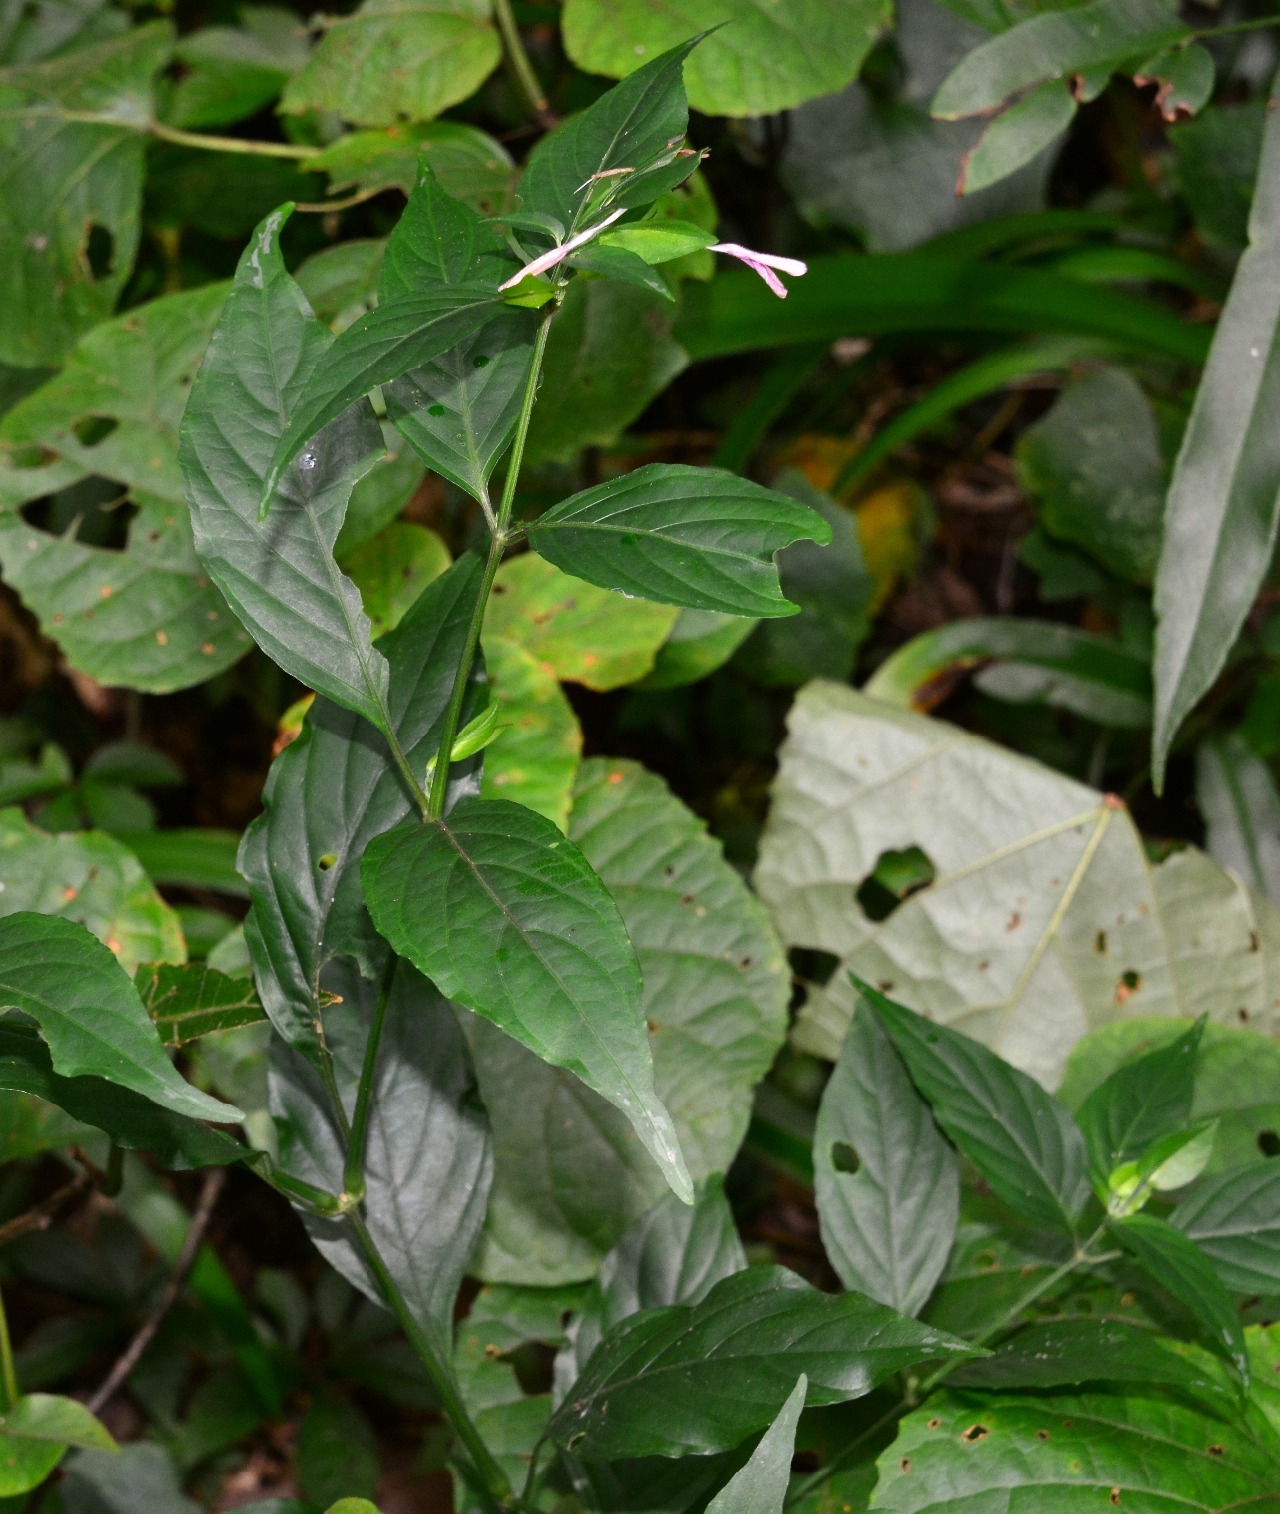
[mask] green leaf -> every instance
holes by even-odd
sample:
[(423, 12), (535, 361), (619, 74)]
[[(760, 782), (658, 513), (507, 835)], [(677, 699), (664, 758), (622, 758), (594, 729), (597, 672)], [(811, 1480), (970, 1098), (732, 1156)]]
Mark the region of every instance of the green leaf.
[(0, 810), (0, 917), (27, 910), (64, 917), (84, 926), (108, 946), (128, 974), (144, 961), (183, 961), (186, 952), (175, 911), (163, 902), (131, 853), (116, 840), (98, 832), (47, 834), (32, 826), (17, 808)]
[[(474, 1075), (454, 1009), (405, 962), (390, 964), (380, 983), (363, 977), (351, 961), (330, 962), (324, 980), (329, 991), (342, 997), (324, 1009), (325, 1026), (335, 1053), (334, 1075), (348, 1116), (354, 1106), (370, 1019), (380, 994), (386, 992), (385, 1019), (374, 1081), (364, 1167), (368, 1192), (363, 1211), (373, 1240), (414, 1317), (444, 1359), (448, 1357), (457, 1291), (483, 1221), (492, 1167), (487, 1118), (476, 1097)], [(347, 1141), (336, 1127), (322, 1084), (302, 1057), (276, 1044), (272, 1073), (272, 1109), (280, 1129), (280, 1163), (292, 1175), (332, 1193), (342, 1192)], [(311, 1237), (329, 1262), (370, 1297), (381, 1300), (382, 1294), (345, 1222), (302, 1214)]]
[(1232, 869), (1253, 889), (1280, 902), (1280, 793), (1268, 764), (1255, 754), (1241, 735), (1234, 733), (1202, 742), (1196, 752), (1196, 799), (1206, 824), (1206, 851), (1222, 866)]
[(937, 1130), (927, 1104), (920, 1098), (894, 1045), (868, 1005), (857, 1009), (820, 1105), (814, 1139), (815, 1193), (824, 1248), (844, 1287), (863, 1293), (905, 1315), (919, 1315), (944, 1269), (955, 1237), (959, 1202), (959, 1176), (954, 1152)]
[(74, 1446), (111, 1451), (116, 1449), (116, 1443), (103, 1424), (81, 1402), (69, 1398), (41, 1393), (25, 1394), (0, 1417), (0, 1434), (5, 1440), (16, 1439), (58, 1443), (63, 1449)]
[(529, 432), (527, 456), (530, 463), (572, 461), (584, 446), (610, 446), (688, 364), (688, 353), (671, 335), (675, 316), (670, 303), (649, 291), (606, 281), (573, 279), (550, 330), (538, 403)]
[(652, 668), (655, 656), (679, 615), (675, 608), (622, 597), (569, 576), (531, 553), (506, 561), (499, 570), (485, 614), (483, 639), (486, 644), (495, 637), (509, 641), (527, 651), (559, 678), (606, 691), (637, 680)]
[(484, 215), (495, 215), (507, 207), (515, 174), (513, 160), (501, 143), (475, 127), (450, 120), (416, 124), (399, 123), (383, 131), (361, 131), (344, 134), (309, 161), (309, 168), (329, 174), (331, 193), (347, 190), (374, 191), (395, 186), (408, 196), (418, 182), (423, 155), (446, 191)]
[(750, 270), (722, 272), (708, 285), (686, 289), (674, 335), (691, 358), (700, 360), (770, 347), (830, 342), (854, 332), (867, 337), (902, 331), (953, 332), (989, 331), (1102, 337), (1136, 353), (1162, 352), (1188, 362), (1202, 362), (1209, 347), (1207, 332), (1144, 300), (1039, 269), (938, 253), (914, 253), (877, 256), (830, 255), (811, 259), (807, 276), (793, 284), (786, 302), (778, 301)]
[[(9, 166), (0, 189), (0, 362), (28, 368), (59, 364), (77, 338), (110, 314), (130, 275), (138, 247), (146, 124), (153, 114), (153, 80), (169, 59), (173, 34), (169, 22), (155, 21), (65, 57), (0, 70), (0, 158)], [(94, 228), (108, 237), (109, 268), (96, 278), (87, 251)]]
[(6, 1009), (18, 1009), (34, 1018), (50, 1050), (54, 1069), (63, 1076), (93, 1075), (125, 1087), (179, 1115), (225, 1122), (242, 1118), (242, 1112), (200, 1093), (185, 1082), (173, 1068), (134, 987), (111, 952), (82, 926), (60, 917), (21, 912), (0, 919), (0, 961), (4, 961), (0, 1001)]
[(1069, 1114), (1032, 1079), (965, 1035), (932, 1023), (890, 1001), (864, 984), (860, 987), (866, 1004), (874, 1010), (941, 1128), (982, 1173), (997, 1196), (1017, 1212), (1051, 1228), (1072, 1231), (1089, 1196), (1084, 1138)]
[(500, 636), (486, 635), (482, 644), (491, 691), (499, 712), (499, 730), (486, 752), (481, 792), (483, 798), (507, 798), (523, 805), (552, 821), (562, 831), (567, 829), (574, 784), (582, 752), (583, 735), (578, 720), (554, 673), (546, 668), (534, 654)]
[[(308, 1056), (318, 1055), (317, 1030), (323, 969), (331, 958), (344, 954), (356, 956), (370, 977), (378, 972), (387, 954), (368, 917), (360, 890), (359, 862), (370, 839), (416, 813), (416, 804), (363, 719), (321, 698), (315, 701), (299, 735), (273, 763), (264, 794), (265, 812), (246, 831), (239, 860), (254, 905), (245, 926), (260, 996), (273, 1025), (286, 1042)], [(422, 773), (435, 752), (474, 605), (481, 565), (468, 554), (426, 589), (406, 618), (379, 644), (390, 669), (388, 707), (392, 724), (415, 772)], [(474, 778), (465, 765), (451, 781), (454, 794), (474, 788)], [(462, 718), (476, 714), (476, 698), (468, 697)]]
[(672, 45), (541, 140), (534, 149), (518, 187), (524, 211), (553, 215), (570, 235), (587, 224), (588, 217), (618, 206), (636, 208), (647, 204), (685, 178), (697, 164), (695, 155), (679, 156), (687, 129), (688, 111), (682, 76), (683, 63), (699, 40), (686, 31)]
[(1265, 94), (1256, 94), (1244, 104), (1210, 106), (1194, 121), (1181, 123), (1169, 131), (1168, 140), (1174, 149), (1180, 186), (1200, 234), (1210, 243), (1239, 253), (1248, 240), (1248, 220), (1268, 113)]
[[(94, 330), (77, 345), (63, 370), (9, 412), (0, 426), (0, 449), (14, 461), (0, 472), (0, 558), (7, 578), (76, 667), (103, 683), (163, 693), (202, 681), (232, 665), (251, 644), (197, 558), (177, 459), (179, 423), (186, 397), (223, 303), (225, 286), (214, 286), (158, 299)], [(58, 531), (56, 512), (47, 531), (29, 525), (17, 509), (24, 502), (75, 485), (62, 497), (70, 513), (82, 497), (90, 518), (111, 533), (110, 519), (97, 504), (127, 490), (136, 509), (119, 548), (79, 539), (74, 531)], [(95, 477), (119, 484), (119, 492), (93, 483)]]
[(1157, 82), (1156, 102), (1166, 121), (1171, 122), (1197, 114), (1208, 102), (1212, 95), (1215, 79), (1215, 66), (1212, 54), (1200, 43), (1193, 43), (1163, 50), (1150, 57), (1135, 70), (1135, 83), (1142, 85)]
[(808, 1379), (802, 1372), (792, 1392), (763, 1436), (746, 1464), (708, 1505), (706, 1514), (783, 1514), (790, 1477), (796, 1431), (807, 1393)]
[(1247, 1387), (1249, 1380), (1249, 1365), (1240, 1317), (1210, 1258), (1183, 1231), (1154, 1216), (1140, 1214), (1108, 1222), (1108, 1231), (1124, 1246), (1147, 1273), (1193, 1314), (1214, 1349), (1232, 1363)]
[(832, 531), (824, 519), (806, 505), (720, 470), (654, 463), (569, 498), (540, 517), (527, 529), (531, 547), (563, 570), (605, 588), (683, 607), (760, 617), (793, 614), (796, 609), (780, 593), (773, 557), (778, 550), (801, 538), (827, 545)]
[(1182, 442), (1169, 491), (1154, 601), (1158, 619), (1155, 650), (1156, 720), (1153, 735), (1153, 776), (1158, 790), (1170, 748), (1182, 721), (1219, 674), (1265, 575), (1280, 522), (1280, 440), (1268, 420), (1280, 398), (1280, 113), (1270, 112), (1249, 222), (1249, 245), (1237, 267)]
[(360, 592), (362, 603), (374, 636), (379, 637), (394, 628), (412, 606), (426, 586), (440, 576), (450, 565), (450, 555), (444, 543), (434, 531), (407, 521), (393, 521), (378, 534), (343, 557), (341, 567)]
[(293, 74), (306, 63), (309, 50), (305, 36), (289, 14), (268, 6), (246, 6), (241, 10), (241, 27), (207, 26), (180, 39), (174, 49), (175, 58), (185, 68), (181, 78), (166, 91), (161, 114), (167, 124), (185, 128), (226, 126), (253, 115), (272, 102)]
[(445, 819), (399, 828), (371, 842), (361, 866), (365, 897), (376, 925), (398, 953), (412, 961), (451, 998), (487, 1018), (553, 1065), (568, 1069), (624, 1112), (675, 1191), (691, 1200), (692, 1187), (670, 1116), (653, 1091), (653, 1071), (641, 1010), (642, 985), (638, 963), (615, 904), (581, 852), (543, 817), (503, 800), (463, 799)]
[(150, 1099), (97, 1077), (62, 1077), (53, 1072), (48, 1048), (33, 1028), (3, 1022), (0, 1026), (0, 1089), (30, 1095), (65, 1110), (76, 1120), (104, 1131), (124, 1149), (150, 1151), (165, 1168), (182, 1169), (224, 1164), (252, 1158), (250, 1150), (228, 1135), (156, 1105)]
[[(662, 689), (679, 687), (698, 681), (725, 664), (755, 628), (757, 623), (743, 617), (703, 611), (683, 610), (654, 658), (652, 670), (642, 679), (641, 688)], [(788, 620), (771, 623), (770, 630), (792, 623)]]
[(1155, 1142), (1142, 1156), (1137, 1165), (1139, 1178), (1158, 1191), (1165, 1192), (1185, 1187), (1204, 1171), (1211, 1157), (1217, 1131), (1217, 1119), (1197, 1123), (1189, 1129), (1172, 1133)]
[(231, 977), (204, 964), (175, 965), (153, 962), (140, 967), (134, 977), (135, 987), (165, 1046), (177, 1048), (210, 1033), (261, 1023), (266, 1017), (251, 982)]
[(931, 109), (935, 116), (949, 120), (998, 110), (1011, 96), (1046, 81), (1101, 68), (1116, 69), (1135, 56), (1143, 57), (1189, 38), (1191, 29), (1178, 20), (1167, 0), (1092, 0), (1069, 10), (1038, 15), (1017, 24), (974, 49), (951, 71), (934, 96)]
[(156, 885), (208, 889), (236, 897), (246, 896), (244, 881), (236, 870), (235, 860), (240, 838), (236, 833), (203, 828), (178, 828), (141, 832), (120, 831), (116, 837), (137, 859)]
[(700, 1186), (693, 1205), (682, 1204), (669, 1192), (629, 1226), (604, 1260), (570, 1328), (568, 1343), (556, 1361), (557, 1398), (563, 1399), (604, 1335), (627, 1318), (646, 1309), (701, 1302), (717, 1283), (745, 1269), (746, 1259), (724, 1192), (723, 1180), (717, 1177)]
[[(580, 769), (568, 831), (615, 899), (640, 961), (656, 1087), (673, 1120), (696, 1182), (728, 1168), (748, 1124), (752, 1092), (775, 1056), (785, 1030), (788, 975), (784, 958), (761, 910), (702, 823), (671, 795), (662, 781), (630, 762), (591, 759)], [(662, 1195), (660, 1178), (622, 1117), (570, 1076), (541, 1064), (528, 1052), (481, 1026), (477, 1061), (483, 1094), (489, 1107), (505, 1112), (495, 1128), (496, 1175), (485, 1239), (475, 1265), (481, 1277), (550, 1284), (588, 1277), (630, 1224)]]
[(1105, 1185), (1115, 1167), (1138, 1157), (1160, 1138), (1185, 1126), (1191, 1117), (1197, 1055), (1204, 1027), (1203, 1019), (1175, 1039), (1120, 1068), (1095, 1088), (1076, 1113), (1076, 1121), (1086, 1137), (1095, 1184)]
[(974, 1514), (979, 1509), (1106, 1510), (1115, 1505), (1152, 1511), (1175, 1508), (1188, 1514), (1213, 1514), (1237, 1506), (1273, 1514), (1277, 1466), (1270, 1448), (1198, 1407), (1147, 1390), (1127, 1393), (1004, 1397), (954, 1393), (937, 1394), (899, 1423), (897, 1436), (879, 1459), (880, 1478), (870, 1507), (875, 1514)]
[[(831, 953), (840, 963), (824, 987), (810, 987), (794, 1032), (801, 1049), (835, 1058), (856, 997), (848, 972), (945, 1024), (955, 1024), (1052, 1088), (1059, 1080), (1072, 1045), (1092, 1028), (1140, 1015), (1208, 1017), (1213, 1022), (1271, 1028), (1280, 984), (1280, 913), (1193, 847), (1182, 848), (1154, 867), (1123, 805), (1032, 761), (933, 719), (901, 711), (833, 683), (815, 682), (794, 702), (754, 881), (786, 945)], [(856, 898), (885, 855), (921, 849), (933, 872), (888, 914), (869, 915)]]
[(565, 45), (571, 59), (586, 72), (615, 76), (630, 74), (637, 62), (700, 32), (711, 31), (691, 54), (684, 70), (690, 103), (698, 111), (717, 116), (759, 116), (787, 110), (806, 100), (838, 90), (855, 78), (877, 35), (891, 23), (887, 0), (856, 0), (833, 8), (822, 0), (801, 0), (783, 10), (751, 4), (749, 0), (678, 0), (658, 8), (637, 0), (619, 5), (608, 0), (567, 0), (563, 21)]
[(701, 1454), (731, 1447), (774, 1419), (801, 1371), (809, 1377), (807, 1401), (812, 1407), (862, 1397), (890, 1375), (921, 1360), (967, 1353), (971, 1349), (955, 1338), (907, 1319), (857, 1294), (822, 1295), (796, 1275), (780, 1267), (752, 1267), (720, 1282), (700, 1303), (650, 1310), (630, 1317), (606, 1336), (549, 1426), (549, 1434), (567, 1450), (608, 1460), (628, 1456)]
[(1019, 476), (1025, 488), (1037, 499), (1039, 523), (1053, 536), (1086, 549), (1109, 570), (1138, 583), (1150, 583), (1158, 560), (1168, 472), (1162, 452), (1154, 411), (1142, 388), (1127, 370), (1112, 366), (1069, 380), (1049, 413), (1020, 435), (1016, 453)]
[(201, 1505), (183, 1495), (181, 1479), (169, 1452), (153, 1441), (139, 1441), (123, 1445), (118, 1452), (80, 1451), (68, 1459), (65, 1478), (59, 1490), (65, 1514), (129, 1514), (144, 1507), (148, 1514), (200, 1514)]
[(710, 247), (716, 240), (715, 233), (691, 222), (676, 218), (660, 217), (654, 219), (611, 227), (601, 235), (594, 244), (602, 248), (626, 251), (638, 257), (651, 266), (657, 266)]
[(356, 587), (337, 570), (333, 549), (353, 484), (380, 449), (381, 436), (367, 404), (353, 408), (320, 436), (287, 476), (276, 511), (265, 521), (259, 519), (259, 503), (276, 445), (334, 341), (325, 326), (311, 316), (300, 291), (285, 270), (278, 243), (284, 214), (276, 211), (260, 227), (241, 260), (235, 282), (194, 387), (182, 425), (181, 460), (191, 506), (196, 546), (208, 571), (261, 647), (293, 677), (386, 728), (386, 661), (372, 649), (370, 627)]
[(305, 68), (289, 83), (280, 108), (285, 112), (330, 111), (359, 126), (385, 126), (432, 117), (472, 94), (498, 64), (501, 49), (484, 0), (367, 0), (353, 15), (332, 18)]
[(1054, 79), (1034, 89), (1015, 104), (1004, 110), (989, 123), (977, 141), (964, 156), (959, 188), (962, 195), (981, 192), (1027, 166), (1063, 135), (1075, 116), (1077, 103), (1069, 87), (1061, 79)]
[(321, 1394), (313, 1402), (304, 1417), (299, 1431), (297, 1453), (298, 1481), (303, 1494), (315, 1504), (324, 1507), (349, 1494), (355, 1495), (347, 1501), (358, 1503), (372, 1496), (376, 1489), (380, 1469), (378, 1448), (373, 1430), (364, 1414), (349, 1400)]
[(1171, 1222), (1207, 1255), (1223, 1284), (1236, 1293), (1273, 1295), (1280, 1290), (1280, 1166), (1271, 1161), (1251, 1163), (1201, 1180), (1173, 1213)]

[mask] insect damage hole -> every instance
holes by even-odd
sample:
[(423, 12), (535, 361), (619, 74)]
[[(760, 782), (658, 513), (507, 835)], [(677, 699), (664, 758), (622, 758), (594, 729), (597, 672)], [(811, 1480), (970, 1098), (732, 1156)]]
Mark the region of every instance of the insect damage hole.
[(1258, 1132), (1256, 1139), (1256, 1143), (1263, 1156), (1269, 1158), (1280, 1156), (1280, 1133), (1269, 1129), (1265, 1129)]
[(96, 222), (91, 222), (88, 228), (84, 248), (84, 257), (92, 279), (96, 281), (109, 277), (115, 270), (115, 238), (110, 229)]
[(833, 1168), (838, 1172), (849, 1174), (855, 1174), (860, 1170), (862, 1163), (856, 1148), (850, 1143), (842, 1141), (837, 1141), (832, 1144), (830, 1156)]
[(975, 1423), (962, 1432), (961, 1439), (965, 1442), (971, 1444), (977, 1443), (990, 1434), (989, 1427), (979, 1423)]
[(936, 879), (936, 869), (927, 854), (916, 845), (902, 850), (887, 850), (881, 854), (872, 870), (855, 889), (855, 900), (868, 919), (875, 923), (882, 923), (911, 896), (930, 885)]

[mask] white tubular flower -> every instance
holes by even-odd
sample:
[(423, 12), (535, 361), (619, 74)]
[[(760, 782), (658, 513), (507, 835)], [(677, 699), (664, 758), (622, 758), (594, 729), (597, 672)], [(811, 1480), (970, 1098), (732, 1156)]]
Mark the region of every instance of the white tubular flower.
[(755, 251), (735, 243), (714, 243), (708, 250), (725, 254), (738, 259), (756, 272), (778, 298), (786, 298), (788, 291), (774, 270), (798, 277), (808, 273), (807, 263), (796, 259)]
[(554, 248), (534, 259), (499, 287), (499, 292), (504, 292), (528, 277), (538, 276), (554, 267), (573, 252), (591, 240), (625, 213), (625, 208), (619, 208), (596, 225), (583, 231), (559, 246)]

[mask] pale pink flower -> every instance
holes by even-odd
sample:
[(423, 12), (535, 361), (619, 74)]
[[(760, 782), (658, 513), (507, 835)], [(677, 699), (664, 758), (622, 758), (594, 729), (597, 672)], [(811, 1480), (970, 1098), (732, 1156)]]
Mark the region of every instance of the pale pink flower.
[(625, 213), (625, 208), (619, 208), (594, 226), (583, 231), (559, 246), (554, 248), (534, 259), (499, 287), (500, 292), (510, 289), (527, 277), (537, 276), (557, 265), (573, 252), (591, 240)]
[(773, 269), (798, 277), (808, 273), (807, 263), (796, 259), (754, 251), (735, 243), (715, 243), (708, 250), (725, 254), (737, 258), (758, 274), (778, 298), (786, 298), (788, 291)]

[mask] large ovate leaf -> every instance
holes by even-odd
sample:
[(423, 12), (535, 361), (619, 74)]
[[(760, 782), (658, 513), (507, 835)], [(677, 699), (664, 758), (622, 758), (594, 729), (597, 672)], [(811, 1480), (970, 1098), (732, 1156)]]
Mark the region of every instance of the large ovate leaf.
[(385, 728), (388, 668), (371, 644), (371, 631), (356, 588), (337, 568), (332, 551), (354, 483), (381, 450), (381, 436), (368, 404), (355, 405), (323, 432), (291, 470), (269, 517), (260, 520), (259, 504), (277, 444), (321, 361), (334, 345), (330, 331), (312, 315), (298, 287), (286, 272), (278, 243), (284, 214), (276, 211), (258, 229), (238, 267), (236, 279), (194, 387), (183, 422), (181, 454), (197, 548), (209, 572), (251, 634), (275, 661), (304, 683)]
[[(60, 363), (78, 337), (110, 314), (131, 272), (139, 241), (144, 149), (143, 125), (152, 115), (155, 77), (168, 61), (173, 36), (169, 23), (156, 21), (70, 55), (0, 70), (0, 269), (0, 362), (29, 367)], [(107, 268), (96, 277), (87, 252), (93, 229), (109, 238)]]
[[(633, 763), (592, 759), (581, 766), (568, 831), (613, 895), (640, 961), (644, 982), (644, 1008), (658, 1094), (670, 1112), (695, 1181), (727, 1169), (747, 1127), (752, 1089), (767, 1069), (784, 1034), (787, 966), (763, 913), (703, 826), (656, 778)], [(572, 1078), (494, 1034), (484, 1034), (477, 1062), (486, 1103), (505, 1112), (495, 1129), (496, 1175), (485, 1237), (475, 1265), (487, 1278), (552, 1283), (588, 1277), (625, 1230), (661, 1196), (661, 1181), (622, 1116)]]
[(796, 1431), (807, 1394), (807, 1377), (802, 1373), (790, 1395), (756, 1447), (747, 1463), (708, 1505), (707, 1514), (783, 1514), (790, 1477)]
[[(254, 904), (245, 928), (263, 1006), (282, 1038), (305, 1055), (318, 1055), (322, 969), (336, 955), (354, 955), (371, 976), (379, 970), (386, 954), (365, 909), (359, 882), (359, 862), (370, 839), (416, 813), (413, 797), (389, 762), (385, 744), (360, 717), (320, 697), (311, 708), (300, 735), (273, 763), (264, 794), (265, 812), (246, 831), (238, 860)], [(442, 724), (473, 608), (481, 567), (469, 554), (430, 585), (398, 627), (379, 643), (390, 670), (388, 707), (395, 731), (415, 771), (422, 773), (438, 746)], [(470, 770), (460, 763), (451, 781), (453, 794), (475, 788)], [(474, 715), (476, 698), (469, 696), (463, 718)]]
[(499, 62), (500, 48), (486, 0), (367, 0), (354, 14), (329, 18), (323, 37), (306, 65), (289, 84), (280, 108), (288, 112), (332, 112), (359, 126), (388, 126), (432, 117), (473, 93)]
[(1249, 245), (1239, 261), (1183, 438), (1168, 495), (1154, 601), (1158, 619), (1155, 650), (1156, 717), (1153, 739), (1153, 772), (1158, 787), (1176, 731), (1221, 670), (1267, 570), (1280, 521), (1280, 439), (1270, 420), (1280, 402), (1280, 112), (1269, 113), (1249, 221)]
[(1268, 764), (1251, 750), (1241, 735), (1233, 734), (1202, 743), (1196, 753), (1196, 798), (1206, 823), (1206, 849), (1216, 862), (1239, 875), (1252, 889), (1280, 902), (1280, 795)]
[(184, 1081), (166, 1057), (160, 1039), (134, 987), (112, 952), (79, 924), (59, 917), (23, 911), (0, 918), (0, 1006), (21, 1011), (35, 1020), (49, 1049), (55, 1072), (65, 1077), (94, 1076), (131, 1090), (174, 1113), (192, 1118), (229, 1122), (242, 1118), (242, 1111), (204, 1095)]
[[(1222, 1024), (1273, 1026), (1280, 979), (1280, 917), (1273, 906), (1191, 847), (1152, 867), (1125, 807), (1045, 767), (936, 720), (897, 710), (834, 684), (817, 682), (802, 690), (794, 705), (756, 875), (756, 885), (786, 943), (830, 953), (841, 963), (824, 987), (813, 987), (800, 1014), (796, 1038), (807, 1049), (835, 1058), (855, 999), (848, 971), (943, 1024), (954, 1024), (1049, 1085), (1057, 1084), (1071, 1046), (1090, 1029), (1138, 1015), (1207, 1016)], [(931, 863), (930, 879), (883, 919), (871, 919), (856, 896), (883, 856), (920, 847)]]
[[(76, 346), (63, 370), (9, 412), (0, 426), (0, 446), (9, 462), (0, 474), (0, 558), (6, 577), (75, 666), (104, 684), (161, 693), (199, 682), (225, 669), (246, 651), (250, 642), (196, 556), (178, 461), (178, 429), (188, 392), (223, 303), (225, 287), (217, 283), (196, 291), (166, 296), (94, 330)], [(81, 498), (91, 517), (103, 521), (94, 479), (110, 480), (127, 492), (135, 511), (119, 549), (58, 529)], [(51, 494), (49, 529), (38, 528), (25, 518), (34, 501)]]
[(1072, 1232), (1089, 1195), (1086, 1148), (1082, 1134), (1072, 1119), (1034, 1080), (970, 1038), (921, 1018), (863, 985), (865, 1006), (874, 1011), (941, 1128), (982, 1173), (994, 1192), (1014, 1210), (1041, 1224)]
[(97, 831), (47, 834), (29, 823), (18, 808), (0, 809), (0, 917), (25, 910), (63, 917), (84, 926), (108, 946), (126, 972), (133, 973), (141, 962), (183, 962), (187, 953), (176, 913), (162, 900), (132, 853), (115, 839)]
[(1273, 1295), (1280, 1290), (1280, 1166), (1269, 1160), (1238, 1167), (1202, 1179), (1175, 1211), (1171, 1222), (1207, 1255), (1224, 1285), (1237, 1293)]
[(615, 595), (564, 573), (536, 555), (526, 554), (501, 565), (485, 614), (484, 641), (499, 637), (521, 647), (558, 678), (604, 691), (635, 681), (648, 672), (679, 614), (675, 608)]
[(659, 8), (637, 0), (567, 0), (564, 16), (565, 45), (573, 61), (588, 72), (614, 76), (627, 75), (646, 59), (703, 31), (720, 27), (697, 45), (685, 65), (685, 81), (691, 106), (711, 115), (758, 116), (790, 109), (804, 101), (840, 89), (855, 77), (877, 34), (890, 22), (887, 0), (858, 0), (833, 7), (824, 0), (802, 0), (785, 8), (742, 0), (679, 0)]
[(800, 502), (720, 470), (655, 463), (562, 501), (529, 526), (530, 546), (564, 571), (605, 588), (688, 608), (757, 617), (796, 613), (778, 587), (775, 553), (799, 539), (828, 544), (832, 529), (816, 512)]
[(497, 736), (485, 750), (482, 797), (511, 799), (548, 818), (562, 830), (567, 828), (575, 778), (581, 758), (583, 737), (578, 720), (556, 677), (533, 653), (499, 635), (485, 636), (483, 647), (491, 694), (499, 707)]
[(781, 1267), (752, 1267), (720, 1282), (700, 1303), (646, 1311), (630, 1317), (605, 1337), (549, 1425), (549, 1432), (564, 1448), (607, 1460), (626, 1456), (701, 1454), (731, 1447), (775, 1418), (800, 1372), (807, 1374), (809, 1405), (829, 1404), (863, 1396), (892, 1373), (921, 1360), (966, 1352), (969, 1348), (955, 1338), (905, 1318), (859, 1294), (825, 1295)]
[[(364, 1166), (367, 1191), (364, 1213), (374, 1242), (415, 1317), (441, 1354), (447, 1358), (456, 1294), (484, 1215), (492, 1163), (486, 1116), (475, 1096), (474, 1075), (453, 1008), (405, 962), (390, 965), (381, 981), (365, 979), (350, 961), (330, 964), (324, 982), (340, 998), (324, 1010), (326, 1037), (333, 1051), (339, 1093), (350, 1117), (358, 1086), (369, 1022), (380, 993), (386, 994), (384, 1027), (375, 1071)], [(272, 1106), (281, 1130), (280, 1161), (287, 1172), (329, 1192), (342, 1192), (346, 1146), (335, 1126), (317, 1076), (301, 1056), (277, 1044), (272, 1071)], [(304, 1216), (313, 1240), (331, 1263), (372, 1298), (381, 1298), (380, 1290), (343, 1222)]]
[(825, 1251), (845, 1287), (862, 1292), (907, 1316), (919, 1314), (946, 1265), (956, 1231), (960, 1182), (954, 1152), (938, 1131), (928, 1106), (916, 1091), (900, 1056), (870, 1007), (863, 1004), (854, 1014), (837, 1063), (822, 1096), (814, 1137), (815, 1193)]
[(1113, 1508), (1215, 1514), (1233, 1507), (1274, 1514), (1280, 1503), (1274, 1493), (1278, 1468), (1269, 1444), (1195, 1406), (1141, 1388), (1125, 1393), (1004, 1397), (955, 1392), (936, 1395), (901, 1421), (895, 1438), (879, 1459), (880, 1478), (870, 1507), (874, 1514), (967, 1514), (986, 1508), (1064, 1511)]
[(371, 842), (361, 867), (365, 897), (377, 927), (399, 954), (407, 957), (453, 999), (489, 1019), (552, 1065), (569, 1069), (624, 1113), (676, 1192), (692, 1198), (690, 1180), (671, 1119), (654, 1091), (652, 1062), (641, 1012), (642, 984), (638, 963), (615, 904), (581, 852), (543, 817), (505, 800), (465, 799), (446, 818), (399, 828)]

